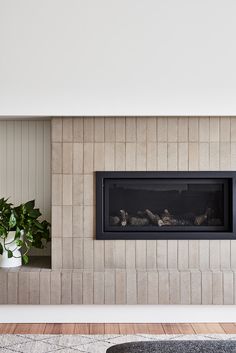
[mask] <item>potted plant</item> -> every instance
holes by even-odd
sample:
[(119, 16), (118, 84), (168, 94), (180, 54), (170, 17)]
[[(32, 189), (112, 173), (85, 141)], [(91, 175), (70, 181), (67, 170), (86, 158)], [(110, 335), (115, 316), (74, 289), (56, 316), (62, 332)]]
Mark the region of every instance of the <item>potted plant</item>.
[(50, 240), (50, 224), (45, 220), (41, 221), (39, 218), (41, 215), (39, 209), (35, 208), (35, 200), (23, 203), (16, 207), (6, 199), (2, 198), (0, 201), (0, 267), (16, 267), (22, 265), (22, 259), (24, 264), (27, 264), (29, 260), (28, 255), (29, 250), (33, 247), (43, 249), (48, 241)]

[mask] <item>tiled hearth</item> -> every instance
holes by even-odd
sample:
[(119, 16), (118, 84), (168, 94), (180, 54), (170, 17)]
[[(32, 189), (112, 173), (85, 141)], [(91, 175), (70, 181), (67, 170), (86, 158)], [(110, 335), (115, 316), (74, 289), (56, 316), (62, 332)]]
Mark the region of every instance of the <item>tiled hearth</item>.
[(94, 171), (177, 171), (236, 170), (236, 118), (224, 117), (158, 118), (112, 117), (98, 118), (52, 118), (52, 270), (37, 266), (19, 270), (0, 271), (0, 303), (63, 304), (181, 304), (236, 304), (236, 290), (234, 285), (236, 273), (236, 241), (230, 240), (95, 240), (95, 176)]

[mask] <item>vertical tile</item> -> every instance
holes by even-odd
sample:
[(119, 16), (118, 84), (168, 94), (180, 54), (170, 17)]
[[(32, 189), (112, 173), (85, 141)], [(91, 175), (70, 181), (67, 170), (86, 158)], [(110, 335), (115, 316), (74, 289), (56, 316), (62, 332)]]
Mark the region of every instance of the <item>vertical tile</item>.
[(198, 142), (199, 140), (199, 119), (196, 117), (190, 117), (189, 120), (189, 142)]
[(180, 276), (178, 271), (171, 270), (169, 273), (169, 281), (170, 299), (170, 304), (180, 304)]
[(180, 274), (180, 304), (187, 305), (191, 304), (191, 284), (190, 279), (191, 281), (190, 272), (188, 271), (181, 271)]
[(219, 170), (220, 166), (220, 154), (219, 143), (217, 142), (214, 142), (210, 143), (210, 170)]
[(178, 136), (178, 118), (173, 117), (169, 117), (168, 120), (167, 125), (168, 125), (167, 129), (167, 134), (168, 142), (177, 142)]
[(143, 117), (138, 117), (137, 120), (137, 142), (146, 142), (147, 140), (147, 118)]
[(126, 273), (126, 282), (127, 280), (126, 287), (126, 299), (127, 297), (126, 302), (128, 305), (132, 305), (137, 304), (137, 275), (135, 270), (128, 270)]
[(188, 140), (188, 118), (186, 117), (179, 117), (178, 120), (178, 142), (187, 142)]
[(213, 305), (222, 305), (223, 303), (223, 285), (222, 272), (218, 271), (213, 271), (212, 276), (212, 282), (213, 290), (212, 288), (213, 294)]
[(62, 193), (63, 199), (63, 205), (66, 206), (66, 205), (68, 206), (72, 205), (72, 175), (66, 174), (64, 175), (63, 176), (63, 195)]
[(178, 240), (178, 269), (184, 270), (182, 269), (188, 269), (189, 265), (189, 241), (187, 240)]
[(73, 237), (80, 237), (80, 238), (84, 236), (83, 227), (83, 210), (84, 210), (83, 206), (73, 206), (72, 211), (72, 215), (73, 219), (72, 224), (72, 233)]
[(105, 303), (105, 291), (104, 276), (104, 272), (94, 272), (94, 304), (97, 305), (101, 305)]
[(55, 175), (52, 175), (52, 205), (62, 205), (62, 175), (57, 174), (53, 174)]
[(231, 244), (230, 240), (220, 240), (220, 255), (221, 269), (230, 269), (231, 263), (230, 258), (231, 254), (231, 250), (230, 248)]
[(208, 271), (203, 271), (202, 274), (202, 304), (204, 305), (208, 305), (212, 304), (213, 300), (212, 293), (212, 272)]
[(63, 238), (62, 241), (62, 268), (65, 269), (72, 269), (73, 267), (73, 247), (72, 238)]
[(52, 143), (52, 173), (55, 174), (62, 173), (62, 143)]
[(115, 144), (113, 143), (105, 143), (105, 170), (108, 171), (114, 171), (115, 167)]
[(72, 258), (73, 265), (73, 269), (83, 269), (84, 259), (84, 254), (83, 243), (84, 243), (83, 239), (79, 238), (73, 238), (72, 241), (72, 246), (73, 244), (72, 250), (72, 254), (73, 260)]
[(213, 269), (220, 269), (220, 241), (218, 240), (211, 240), (210, 243), (210, 268)]
[(209, 269), (209, 261), (210, 247), (209, 240), (200, 240), (199, 243), (199, 265), (200, 269), (204, 270)]
[(73, 177), (73, 205), (78, 205), (82, 206), (84, 202), (84, 176), (82, 175), (78, 175), (74, 174)]
[(40, 271), (36, 271), (32, 270), (29, 274), (29, 304), (39, 304), (39, 298), (40, 282), (39, 284), (40, 276)]
[(86, 206), (90, 206), (94, 205), (94, 176), (92, 175), (84, 175), (84, 205)]
[(136, 118), (134, 117), (126, 117), (126, 142), (136, 142), (137, 134)]
[(61, 273), (61, 304), (71, 304), (72, 300), (72, 282), (71, 275), (72, 271), (68, 270), (63, 270)]
[(63, 214), (62, 215), (62, 233), (63, 237), (72, 237), (72, 218), (73, 220), (72, 213), (72, 206), (66, 206), (68, 205), (62, 207), (62, 209)]
[(158, 272), (157, 272), (152, 271), (147, 273), (148, 279), (148, 295), (147, 293), (148, 300), (148, 304), (152, 304), (153, 305), (158, 304), (158, 293), (159, 289), (158, 284)]
[(72, 142), (73, 140), (73, 119), (71, 118), (63, 118), (62, 122), (63, 126), (63, 133), (62, 138), (63, 136), (63, 142)]
[(125, 241), (123, 240), (118, 240), (114, 242), (115, 261), (115, 264), (116, 268), (120, 269), (121, 268), (125, 268), (126, 266), (126, 262), (125, 264), (126, 258), (125, 245)]
[(231, 145), (231, 170), (235, 170), (236, 168), (236, 142), (232, 142)]
[(168, 149), (168, 160), (167, 167), (169, 171), (176, 171), (178, 167), (178, 156), (177, 143), (168, 143), (167, 147)]
[(116, 270), (115, 287), (115, 292), (116, 304), (126, 304), (126, 271), (122, 270)]
[(21, 304), (29, 304), (29, 276), (30, 272), (26, 271), (19, 271), (18, 278), (19, 281), (18, 286), (18, 303)]
[(134, 143), (126, 143), (126, 171), (135, 171), (136, 167), (136, 144)]
[(220, 161), (219, 162), (220, 166), (220, 170), (226, 171), (231, 169), (231, 157), (230, 142), (221, 142), (219, 148), (219, 157)]
[(231, 265), (230, 268), (234, 270), (236, 269), (236, 255), (235, 257), (236, 251), (236, 242), (235, 240), (231, 240), (230, 242), (231, 244), (230, 248), (231, 252), (230, 257), (231, 261)]
[(104, 271), (105, 263), (105, 256), (104, 245), (104, 241), (98, 240), (97, 242), (95, 239), (94, 244), (94, 267), (95, 271)]
[(168, 271), (159, 271), (159, 281), (158, 285), (159, 291), (158, 298), (159, 296), (159, 304), (169, 304), (169, 295), (170, 297), (169, 290), (169, 275)]
[(231, 135), (230, 126), (230, 118), (228, 117), (221, 117), (220, 120), (220, 141), (223, 142), (229, 142), (230, 140)]
[(18, 270), (17, 273), (15, 269), (10, 269), (8, 273), (7, 290), (7, 299), (8, 299), (7, 303), (10, 304), (18, 304)]
[(118, 171), (124, 171), (125, 169), (126, 160), (126, 156), (125, 143), (116, 143), (115, 146), (115, 170)]
[(157, 148), (157, 159), (158, 163), (157, 163), (159, 172), (160, 171), (167, 171), (168, 166), (167, 149), (167, 143), (158, 143)]
[(105, 273), (105, 304), (109, 304), (110, 305), (115, 304), (115, 272), (110, 270), (106, 270)]
[(66, 174), (72, 174), (72, 155), (73, 157), (72, 148), (72, 143), (64, 143), (62, 144), (63, 162), (63, 173)]
[(199, 145), (199, 166), (200, 170), (209, 170), (210, 162), (210, 148), (209, 143), (205, 142), (201, 142)]
[(188, 143), (184, 142), (182, 143), (178, 143), (178, 170), (183, 171), (187, 171), (188, 169)]
[(52, 128), (51, 130), (52, 142), (62, 142), (62, 118), (56, 117), (51, 120), (51, 124)]
[(126, 126), (125, 117), (117, 117), (115, 120), (115, 138), (116, 142), (125, 142), (126, 128)]
[(83, 274), (83, 304), (93, 304), (93, 273), (90, 271), (84, 271)]
[(156, 258), (157, 252), (157, 244), (156, 240), (148, 240), (147, 243), (147, 268), (150, 269), (156, 269), (157, 265), (157, 256)]
[(113, 240), (107, 240), (109, 241), (105, 241), (105, 267), (106, 269), (110, 269), (114, 268), (115, 260), (114, 242)]
[(189, 170), (192, 171), (198, 171), (199, 169), (199, 144), (194, 142), (190, 142), (189, 145), (189, 153), (188, 151), (189, 159)]
[(50, 304), (57, 305), (61, 304), (61, 272), (59, 271), (51, 271), (50, 292)]
[(115, 118), (113, 117), (106, 117), (105, 120), (105, 142), (115, 142)]
[(92, 117), (87, 117), (83, 119), (84, 125), (84, 142), (94, 142), (94, 118)]
[(231, 142), (236, 142), (236, 117), (231, 117)]
[(105, 144), (103, 143), (95, 143), (94, 146), (94, 171), (104, 171), (105, 165)]
[(189, 240), (189, 268), (191, 269), (195, 269), (199, 268), (199, 240)]
[(190, 277), (191, 283), (191, 304), (198, 305), (202, 303), (202, 291), (201, 276), (201, 272), (196, 270), (197, 271), (191, 271), (191, 279)]
[(81, 117), (76, 117), (78, 118), (73, 118), (73, 141), (76, 142), (83, 142), (83, 118)]
[(82, 276), (82, 272), (76, 270), (72, 272), (72, 304), (82, 304), (83, 302), (83, 292), (82, 288), (83, 288)]
[(168, 242), (168, 268), (171, 269), (177, 269), (177, 254), (178, 244), (177, 240), (170, 240), (166, 241)]
[(200, 117), (199, 120), (199, 141), (202, 142), (209, 142), (209, 117)]
[(93, 238), (95, 233), (95, 228), (94, 230), (95, 225), (94, 218), (93, 216), (95, 211), (95, 207), (93, 206), (84, 206), (84, 237), (89, 238)]
[(160, 269), (166, 269), (167, 267), (167, 259), (168, 247), (167, 240), (157, 240), (157, 268)]
[(155, 171), (157, 168), (157, 144), (154, 142), (150, 142), (152, 143), (147, 143), (147, 170), (150, 171)]
[(210, 142), (219, 142), (219, 129), (220, 121), (219, 117), (210, 117), (210, 129), (209, 127), (210, 135)]
[(142, 305), (147, 304), (147, 272), (145, 271), (138, 271), (137, 274), (137, 303)]
[(224, 271), (223, 274), (223, 303), (226, 305), (230, 305), (234, 304), (234, 279), (233, 272), (231, 271)]
[(167, 142), (167, 130), (168, 132), (167, 123), (167, 118), (165, 117), (158, 117), (157, 122), (158, 125), (157, 130), (157, 138), (158, 142)]
[(147, 241), (145, 240), (137, 240), (135, 241), (136, 245), (136, 269), (146, 269), (146, 263), (147, 259), (146, 257), (147, 251), (146, 249), (147, 245)]
[(93, 269), (93, 240), (87, 239), (85, 239), (84, 242), (84, 255), (83, 253), (84, 261), (84, 269)]
[(41, 270), (40, 273), (40, 304), (46, 305), (50, 304), (50, 278), (51, 272), (48, 270)]
[(74, 174), (78, 174), (83, 173), (83, 167), (84, 163), (83, 158), (83, 144), (81, 143), (74, 143), (73, 146), (73, 172)]
[(61, 269), (62, 267), (62, 238), (53, 238), (52, 241), (52, 269)]
[(62, 206), (52, 206), (52, 217), (51, 222), (52, 228), (51, 232), (52, 230), (53, 237), (61, 237), (62, 235)]
[(147, 156), (146, 143), (137, 143), (136, 148), (137, 149), (136, 152), (137, 159), (136, 163), (136, 167), (138, 171), (146, 171), (147, 167)]
[(93, 172), (93, 164), (94, 158), (93, 143), (84, 143), (84, 154), (83, 158), (84, 164), (84, 172), (85, 174), (89, 174)]
[(105, 138), (105, 118), (103, 117), (96, 117), (94, 121), (94, 141), (97, 142), (104, 142)]
[(0, 291), (0, 304), (7, 304), (7, 291), (8, 279), (8, 275), (7, 271), (1, 270), (0, 273), (0, 284), (1, 282)]
[(152, 142), (156, 142), (157, 140), (157, 118), (155, 117), (147, 117), (147, 142), (151, 143)]
[(126, 248), (126, 267), (129, 269), (135, 269), (136, 261), (136, 246), (135, 241), (131, 240), (127, 240), (126, 242), (125, 240)]

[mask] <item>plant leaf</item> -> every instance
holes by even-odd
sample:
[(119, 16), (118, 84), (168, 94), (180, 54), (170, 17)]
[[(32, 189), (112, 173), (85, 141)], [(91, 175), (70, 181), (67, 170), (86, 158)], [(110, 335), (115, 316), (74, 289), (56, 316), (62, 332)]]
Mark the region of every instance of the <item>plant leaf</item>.
[(17, 226), (16, 230), (14, 240), (16, 240), (20, 238), (21, 237), (21, 233), (19, 228)]
[(6, 251), (8, 252), (8, 258), (12, 258), (13, 256), (13, 252), (10, 250)]
[(0, 255), (4, 254), (3, 253), (3, 247), (1, 243), (0, 244)]
[(33, 208), (34, 210), (35, 204), (35, 200), (30, 200), (32, 201), (29, 201), (24, 205), (28, 212), (30, 212)]
[(9, 221), (9, 225), (10, 229), (14, 228), (16, 224), (16, 219), (14, 214), (12, 211)]
[(22, 247), (24, 244), (25, 243), (21, 240), (19, 239), (18, 238), (15, 242), (18, 247)]
[(22, 257), (24, 264), (28, 264), (29, 260), (29, 259), (27, 255), (23, 255)]

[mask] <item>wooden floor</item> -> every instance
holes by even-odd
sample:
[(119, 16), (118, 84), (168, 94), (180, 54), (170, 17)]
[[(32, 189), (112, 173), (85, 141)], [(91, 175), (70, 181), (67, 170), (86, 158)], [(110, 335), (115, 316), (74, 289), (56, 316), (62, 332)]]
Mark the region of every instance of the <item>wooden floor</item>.
[(135, 334), (139, 333), (154, 334), (223, 334), (236, 334), (236, 323), (201, 323), (169, 324), (134, 324), (130, 323), (126, 324), (75, 324), (33, 324), (7, 324), (0, 324), (0, 334)]

